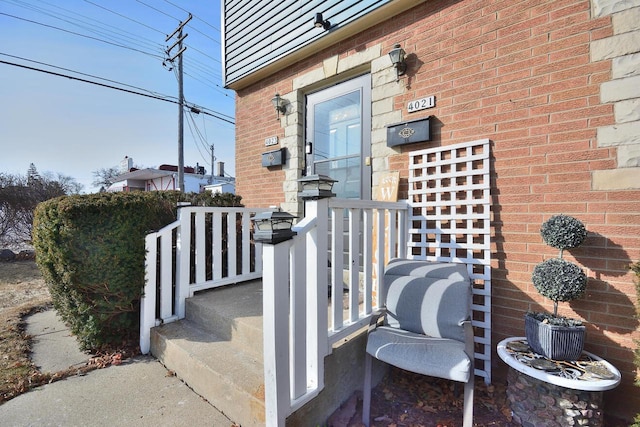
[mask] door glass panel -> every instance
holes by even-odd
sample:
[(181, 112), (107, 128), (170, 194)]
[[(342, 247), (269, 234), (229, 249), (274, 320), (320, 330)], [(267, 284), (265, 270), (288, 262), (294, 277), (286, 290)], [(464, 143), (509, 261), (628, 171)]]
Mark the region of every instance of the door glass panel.
[(327, 175), (339, 181), (334, 186), (334, 192), (338, 198), (360, 198), (360, 158), (361, 136), (361, 103), (359, 90), (318, 103), (314, 107), (314, 130), (313, 139), (315, 143), (314, 160), (315, 173)]
[(337, 180), (333, 187), (333, 192), (340, 198), (360, 198), (361, 176), (360, 165), (360, 157), (349, 157), (336, 160), (317, 162), (315, 166), (316, 173), (329, 176)]

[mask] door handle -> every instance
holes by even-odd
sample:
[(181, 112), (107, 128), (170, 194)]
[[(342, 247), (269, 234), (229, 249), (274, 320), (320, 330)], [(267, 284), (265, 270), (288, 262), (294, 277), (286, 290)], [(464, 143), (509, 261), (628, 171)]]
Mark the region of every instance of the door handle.
[(371, 166), (371, 158), (370, 156), (366, 156), (365, 158), (365, 162), (364, 162), (366, 166)]

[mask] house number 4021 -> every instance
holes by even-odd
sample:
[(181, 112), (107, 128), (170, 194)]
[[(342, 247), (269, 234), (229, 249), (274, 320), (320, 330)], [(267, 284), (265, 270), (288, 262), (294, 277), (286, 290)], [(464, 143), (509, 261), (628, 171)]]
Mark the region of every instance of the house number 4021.
[(415, 100), (407, 102), (407, 109), (409, 113), (415, 112), (421, 110), (435, 107), (435, 96), (431, 96), (424, 98)]

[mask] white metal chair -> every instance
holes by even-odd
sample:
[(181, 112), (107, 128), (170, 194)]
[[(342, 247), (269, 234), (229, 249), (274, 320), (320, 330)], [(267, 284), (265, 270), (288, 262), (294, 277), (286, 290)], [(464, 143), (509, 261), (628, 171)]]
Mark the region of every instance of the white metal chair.
[[(473, 330), (471, 324), (471, 284), (465, 264), (447, 263), (400, 259), (393, 259), (386, 268), (381, 291), (384, 308), (372, 318), (367, 339), (363, 404), (363, 423), (368, 427), (370, 422), (372, 357), (402, 369), (421, 374), (465, 383), (464, 392), (463, 426), (471, 427), (473, 418), (474, 362)], [(378, 322), (384, 315), (384, 323)]]

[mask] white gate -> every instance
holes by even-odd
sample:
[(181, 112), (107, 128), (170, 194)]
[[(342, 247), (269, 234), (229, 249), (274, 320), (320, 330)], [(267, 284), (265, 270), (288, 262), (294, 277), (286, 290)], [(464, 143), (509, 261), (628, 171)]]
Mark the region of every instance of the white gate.
[(490, 256), (490, 143), (488, 139), (422, 150), (409, 153), (409, 201), (410, 202), (408, 256), (417, 259), (466, 263), (473, 283), (473, 324), (475, 332), (476, 351), (475, 355), (476, 365), (475, 374), (483, 377), (488, 384), (491, 380), (491, 279)]

